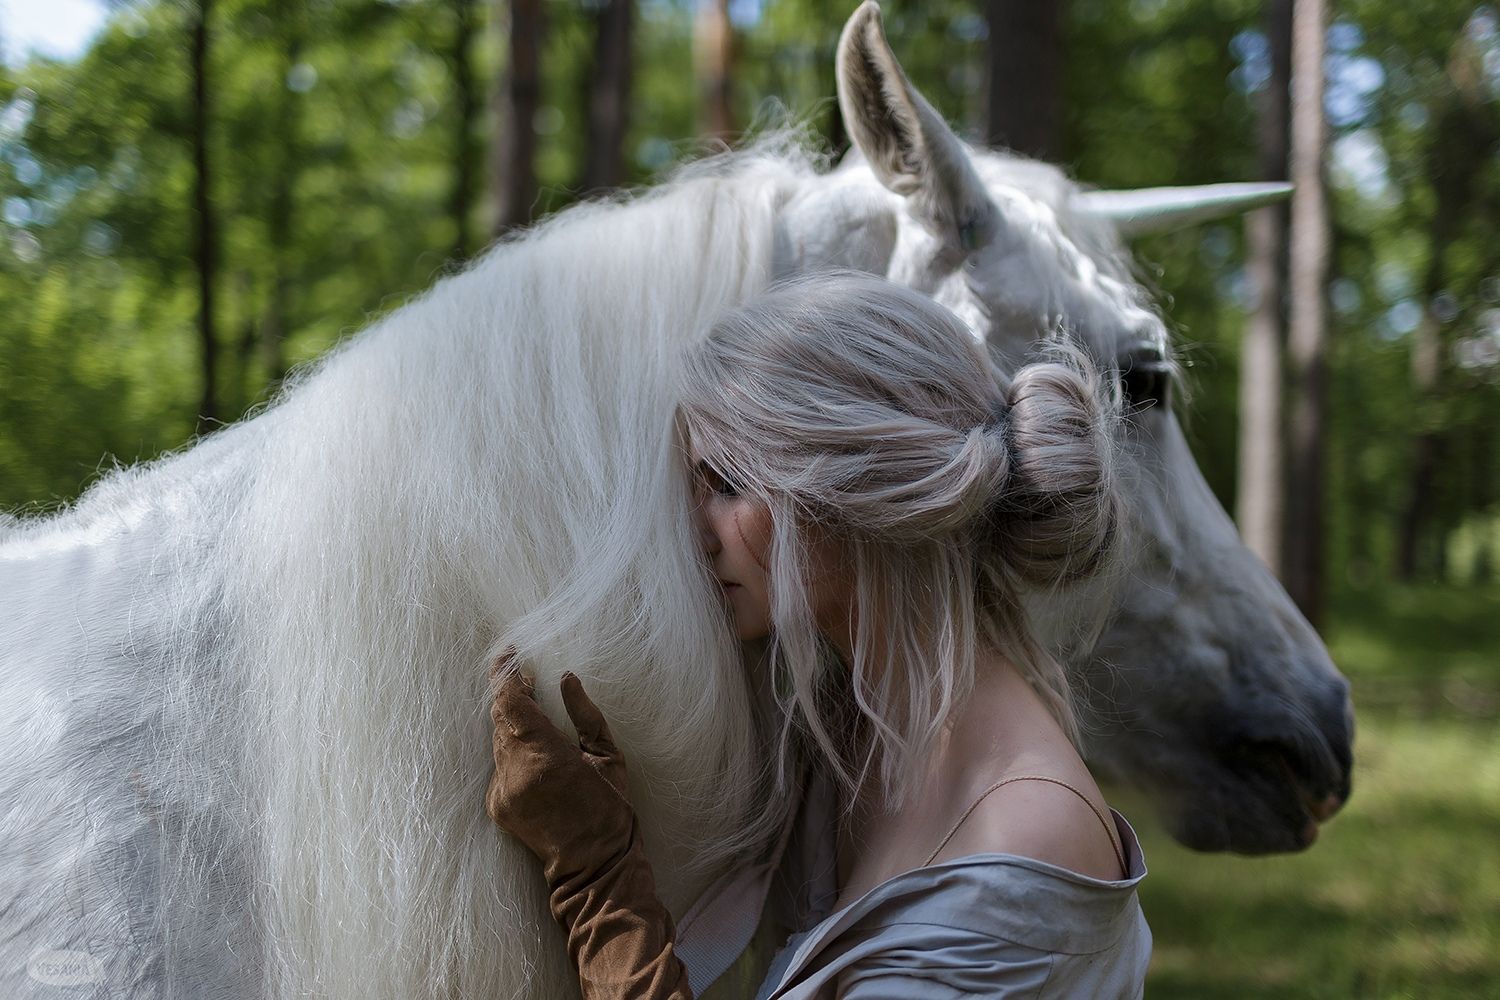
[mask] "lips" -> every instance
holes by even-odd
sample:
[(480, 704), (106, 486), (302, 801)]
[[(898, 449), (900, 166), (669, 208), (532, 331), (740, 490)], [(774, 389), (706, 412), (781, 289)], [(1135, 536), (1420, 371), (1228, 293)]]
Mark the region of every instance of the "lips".
[[(1307, 849), (1318, 839), (1320, 828), (1338, 812), (1349, 796), (1348, 770), (1338, 767), (1331, 753), (1325, 755), (1317, 745), (1303, 741), (1248, 741), (1238, 744), (1232, 765), (1238, 769), (1245, 784), (1237, 795), (1241, 822), (1222, 831), (1223, 845), (1207, 849), (1228, 849), (1246, 853)], [(1260, 837), (1253, 836), (1258, 824)]]
[(1295, 790), (1298, 803), (1304, 814), (1305, 821), (1299, 833), (1303, 848), (1309, 846), (1317, 839), (1321, 824), (1326, 823), (1343, 806), (1346, 796), (1335, 792), (1329, 792), (1320, 795), (1309, 788), (1283, 755), (1280, 760), (1281, 769), (1287, 780)]

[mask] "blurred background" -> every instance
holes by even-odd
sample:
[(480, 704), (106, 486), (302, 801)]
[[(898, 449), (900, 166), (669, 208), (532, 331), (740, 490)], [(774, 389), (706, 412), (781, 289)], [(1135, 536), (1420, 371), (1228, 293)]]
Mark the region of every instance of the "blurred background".
[[(1190, 855), (1143, 822), (1152, 870), (1142, 898), (1157, 939), (1149, 990), (1154, 997), (1500, 997), (1500, 239), (1500, 10), (1457, 0), (1216, 0), (886, 0), (887, 33), (912, 79), (963, 134), (1055, 161), (1088, 185), (1126, 187), (1296, 177), (1298, 205), (1139, 242), (1137, 252), (1175, 331), (1188, 374), (1187, 426), (1207, 480), (1324, 635), (1353, 686), (1359, 720), (1353, 800), (1307, 854), (1269, 859)], [(265, 401), (286, 373), (424, 288), (496, 237), (601, 189), (647, 183), (681, 160), (786, 121), (803, 122), (832, 155), (847, 145), (833, 96), (833, 43), (853, 4), (749, 0), (0, 0), (0, 511), (41, 513), (71, 501), (101, 472), (179, 447)]]

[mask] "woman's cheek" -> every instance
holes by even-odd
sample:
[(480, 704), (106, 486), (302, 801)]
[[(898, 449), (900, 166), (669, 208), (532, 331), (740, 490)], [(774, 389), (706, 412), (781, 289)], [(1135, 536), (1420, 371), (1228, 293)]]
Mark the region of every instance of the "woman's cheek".
[(751, 640), (765, 637), (771, 629), (771, 610), (766, 577), (750, 585), (735, 588), (731, 606), (738, 637), (742, 640)]
[(734, 527), (740, 542), (748, 555), (763, 572), (769, 574), (769, 570), (767, 558), (771, 534), (771, 520), (769, 510), (762, 505), (746, 503), (738, 506), (734, 516)]

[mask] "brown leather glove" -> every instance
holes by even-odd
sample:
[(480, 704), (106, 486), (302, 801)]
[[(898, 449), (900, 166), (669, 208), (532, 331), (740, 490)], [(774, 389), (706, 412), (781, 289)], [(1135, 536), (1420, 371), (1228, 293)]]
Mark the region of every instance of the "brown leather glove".
[(493, 705), (495, 770), (486, 793), (486, 811), (502, 828), (522, 841), (543, 863), (552, 914), (567, 932), (569, 953), (577, 968), (584, 1000), (693, 1000), (685, 968), (674, 952), (674, 921), (656, 894), (652, 871), (644, 853), (634, 812), (626, 798), (625, 764), (602, 716), (574, 674), (565, 674), (561, 683), (562, 700), (579, 736), (576, 744), (551, 724), (534, 699), (534, 680), (521, 674), (508, 653), (497, 660), (493, 672), (501, 678)]

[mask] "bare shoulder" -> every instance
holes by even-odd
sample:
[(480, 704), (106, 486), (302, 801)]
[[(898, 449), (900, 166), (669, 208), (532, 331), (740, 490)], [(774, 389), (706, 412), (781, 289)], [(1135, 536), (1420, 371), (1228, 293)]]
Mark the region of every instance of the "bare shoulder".
[[(1111, 821), (1108, 831), (1088, 802), (1068, 788), (1050, 781), (1022, 780), (1010, 782), (990, 793), (978, 804), (934, 861), (938, 862), (977, 853), (1004, 853), (1030, 858), (1102, 880), (1116, 880), (1126, 877), (1116, 853), (1118, 843)], [(1069, 781), (1109, 818), (1107, 807), (1094, 784)]]

